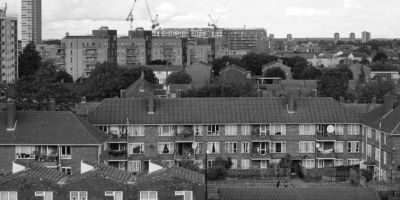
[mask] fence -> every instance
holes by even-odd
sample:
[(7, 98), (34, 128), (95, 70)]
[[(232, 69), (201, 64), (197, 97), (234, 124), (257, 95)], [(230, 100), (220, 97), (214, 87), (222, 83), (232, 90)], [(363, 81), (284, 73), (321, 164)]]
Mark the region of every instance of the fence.
[(398, 190), (395, 190), (391, 191), (380, 191), (378, 192), (380, 199), (381, 200), (400, 200), (400, 191)]
[(351, 167), (332, 167), (330, 168), (320, 168), (308, 169), (302, 168), (300, 171), (300, 177), (304, 178), (305, 180), (312, 181), (320, 181), (337, 182), (341, 182), (354, 181), (357, 185), (359, 180), (358, 172), (356, 170), (352, 170)]
[(290, 169), (286, 169), (278, 168), (277, 169), (273, 168), (270, 168), (266, 169), (250, 169), (246, 170), (238, 169), (232, 169), (227, 171), (227, 175), (226, 176), (230, 178), (244, 178), (263, 179), (278, 179), (278, 177), (282, 178), (291, 176), (290, 175)]

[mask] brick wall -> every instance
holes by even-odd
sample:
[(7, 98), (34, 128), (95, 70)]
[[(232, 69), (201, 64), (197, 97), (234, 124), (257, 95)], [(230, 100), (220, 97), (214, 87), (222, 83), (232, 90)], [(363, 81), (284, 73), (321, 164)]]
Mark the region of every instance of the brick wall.
[(0, 146), (0, 174), (5, 173), (11, 172), (12, 168), (12, 163), (15, 159), (15, 146)]
[(97, 163), (98, 159), (98, 147), (96, 146), (71, 146), (71, 159), (61, 159), (61, 163), (62, 167), (71, 167), (72, 171), (72, 174), (76, 174), (80, 173), (80, 166), (81, 160), (96, 161)]

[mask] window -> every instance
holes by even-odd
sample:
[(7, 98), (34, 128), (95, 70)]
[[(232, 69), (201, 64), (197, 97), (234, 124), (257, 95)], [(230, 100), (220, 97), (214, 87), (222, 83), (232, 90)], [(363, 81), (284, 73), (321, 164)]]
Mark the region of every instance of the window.
[(343, 146), (344, 142), (342, 141), (335, 141), (334, 148), (334, 152), (337, 153), (343, 153)]
[(123, 192), (121, 191), (105, 191), (105, 196), (108, 197), (113, 197), (113, 200), (123, 200)]
[(195, 136), (202, 136), (203, 134), (203, 126), (199, 125), (194, 125), (194, 132)]
[(72, 173), (72, 168), (70, 167), (61, 167), (61, 172), (66, 173), (64, 174), (71, 175)]
[(183, 196), (183, 200), (193, 200), (193, 192), (191, 191), (175, 191), (175, 196)]
[(63, 146), (59, 147), (61, 148), (61, 154), (60, 158), (63, 159), (71, 159), (71, 147), (69, 146)]
[(316, 129), (315, 125), (309, 124), (300, 124), (299, 127), (299, 135), (315, 135)]
[(349, 141), (348, 144), (348, 153), (359, 153), (359, 142), (357, 141)]
[(35, 146), (17, 146), (15, 147), (16, 153), (16, 158), (19, 159), (34, 159), (35, 157)]
[(250, 142), (242, 142), (241, 145), (241, 153), (250, 153)]
[(302, 166), (305, 168), (310, 169), (315, 167), (315, 160), (313, 159), (303, 159), (302, 162)]
[(140, 191), (140, 200), (158, 200), (158, 196), (157, 191)]
[(128, 143), (128, 155), (135, 154), (144, 154), (145, 150), (145, 146), (144, 143)]
[(51, 191), (36, 191), (35, 193), (35, 197), (43, 197), (43, 200), (53, 200), (53, 192)]
[(208, 150), (210, 154), (219, 154), (220, 152), (220, 142), (208, 142), (207, 145), (207, 152)]
[(360, 129), (359, 125), (355, 124), (350, 124), (352, 125), (348, 125), (348, 135), (360, 135)]
[(381, 138), (381, 132), (380, 131), (376, 131), (375, 134), (375, 140), (378, 142), (380, 142)]
[(137, 173), (141, 171), (141, 161), (139, 160), (129, 160), (128, 163), (128, 171), (131, 172), (137, 172)]
[(19, 199), (17, 197), (17, 192), (15, 191), (0, 191), (0, 200), (15, 200)]
[(359, 159), (347, 159), (347, 165), (349, 166), (354, 165), (358, 165), (359, 163)]
[(335, 128), (334, 131), (335, 129), (335, 134), (338, 135), (343, 135), (344, 133), (344, 125), (342, 124), (335, 124)]
[(367, 144), (366, 147), (366, 152), (367, 156), (372, 157), (372, 146), (369, 144)]
[(144, 136), (144, 126), (140, 126), (141, 125), (137, 126), (128, 126), (128, 135), (132, 137), (137, 136)]
[(375, 160), (380, 162), (380, 149), (375, 147)]
[(269, 135), (269, 127), (271, 126), (267, 125), (260, 125), (260, 136), (264, 136)]
[(387, 152), (383, 151), (383, 164), (385, 164), (386, 166), (387, 162)]
[(161, 162), (164, 167), (171, 167), (175, 165), (175, 164), (174, 160), (162, 160)]
[(158, 145), (158, 153), (161, 154), (173, 154), (174, 152), (174, 143), (172, 142), (159, 142)]
[(231, 159), (232, 163), (231, 169), (237, 169), (237, 159)]
[(365, 152), (364, 147), (365, 149), (364, 144), (365, 146), (364, 142), (361, 142), (361, 153), (363, 153), (364, 154)]
[(225, 142), (225, 152), (227, 153), (234, 154), (232, 153), (237, 153), (237, 142)]
[(194, 160), (194, 164), (198, 166), (200, 170), (201, 169), (204, 169), (204, 161), (202, 160)]
[(313, 141), (299, 141), (299, 153), (314, 153), (315, 146), (315, 142)]
[(344, 165), (343, 160), (344, 159), (335, 159), (334, 162), (334, 166), (343, 166)]
[(241, 162), (241, 169), (249, 169), (250, 167), (250, 160), (248, 159), (242, 159)]
[(286, 125), (284, 124), (272, 124), (269, 129), (270, 129), (270, 135), (286, 135)]
[(371, 129), (372, 128), (367, 127), (366, 129), (366, 133), (368, 138), (372, 138)]
[(197, 143), (195, 151), (195, 154), (202, 154), (203, 152), (203, 143), (201, 142), (195, 142)]
[(280, 142), (272, 142), (271, 149), (271, 153), (286, 153), (286, 142), (284, 141)]
[(159, 126), (159, 135), (162, 136), (174, 136), (176, 134), (177, 130), (177, 126)]
[(241, 131), (242, 135), (250, 135), (250, 125), (242, 125), (241, 127)]
[(226, 125), (225, 128), (225, 135), (228, 136), (236, 136), (237, 134), (237, 125)]
[(208, 125), (207, 128), (207, 135), (210, 136), (218, 136), (219, 134), (219, 125)]
[(70, 200), (86, 200), (88, 199), (88, 195), (87, 191), (70, 191)]
[(387, 143), (387, 135), (383, 132), (382, 131), (383, 142), (386, 146)]

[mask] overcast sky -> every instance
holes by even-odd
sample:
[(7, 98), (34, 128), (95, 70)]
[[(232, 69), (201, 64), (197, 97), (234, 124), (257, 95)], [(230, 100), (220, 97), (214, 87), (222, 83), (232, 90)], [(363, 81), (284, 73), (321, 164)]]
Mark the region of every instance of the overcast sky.
[[(361, 32), (366, 30), (372, 33), (372, 37), (400, 38), (400, 0), (249, 0), (245, 1), (241, 0), (148, 0), (153, 15), (158, 12), (160, 24), (162, 28), (181, 27), (206, 27), (210, 20), (207, 14), (211, 13), (218, 22), (219, 27), (230, 27), (265, 28), (268, 34), (273, 33), (277, 37), (285, 37), (287, 33), (292, 33), (294, 37), (333, 37), (334, 32), (339, 32), (341, 37), (348, 37), (350, 32), (356, 32), (356, 37), (360, 37)], [(117, 29), (119, 35), (126, 35), (129, 28), (129, 23), (125, 21), (134, 0), (42, 0), (43, 39), (60, 39), (68, 32), (72, 35), (81, 35), (90, 34), (92, 29), (96, 29), (104, 25), (112, 29)], [(137, 0), (134, 12), (134, 26), (149, 29), (151, 25), (144, 0)], [(0, 0), (0, 2), (8, 1), (9, 12), (20, 13), (20, 0)]]

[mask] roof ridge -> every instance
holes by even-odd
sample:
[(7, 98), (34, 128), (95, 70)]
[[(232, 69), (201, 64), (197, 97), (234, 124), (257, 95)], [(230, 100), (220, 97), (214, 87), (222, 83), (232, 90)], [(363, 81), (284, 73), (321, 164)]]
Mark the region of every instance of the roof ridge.
[[(72, 114), (74, 119), (82, 126), (83, 126), (84, 129), (87, 134), (97, 143), (99, 143), (99, 141), (93, 136), (94, 135), (90, 133), (90, 129), (89, 131), (88, 128), (84, 125), (82, 121), (83, 119), (78, 118), (77, 116), (72, 113), (70, 114)], [(94, 126), (93, 128), (95, 128)]]

